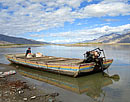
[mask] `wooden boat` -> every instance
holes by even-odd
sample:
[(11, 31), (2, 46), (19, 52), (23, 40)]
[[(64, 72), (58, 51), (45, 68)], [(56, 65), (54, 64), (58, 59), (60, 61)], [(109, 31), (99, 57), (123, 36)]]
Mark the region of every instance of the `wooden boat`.
[(6, 55), (7, 59), (12, 63), (19, 64), (30, 67), (37, 69), (42, 69), (44, 71), (48, 71), (61, 74), (68, 75), (75, 77), (79, 76), (77, 75), (86, 74), (92, 72), (98, 72), (102, 71), (106, 69), (110, 66), (113, 61), (112, 59), (105, 59), (102, 61), (102, 65), (97, 64), (97, 63), (92, 61), (92, 62), (87, 63), (84, 59), (68, 58), (59, 57), (51, 56), (46, 56), (38, 57), (26, 58), (24, 53), (22, 54), (10, 54)]

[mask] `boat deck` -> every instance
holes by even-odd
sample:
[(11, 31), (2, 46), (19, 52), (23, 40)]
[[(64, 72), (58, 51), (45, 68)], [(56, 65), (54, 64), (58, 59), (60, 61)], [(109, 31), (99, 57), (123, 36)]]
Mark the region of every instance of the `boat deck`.
[(40, 63), (43, 64), (41, 63), (54, 64), (62, 64), (66, 65), (64, 64), (68, 65), (71, 64), (75, 65), (79, 65), (82, 64), (83, 60), (84, 59), (70, 58), (57, 57), (53, 56), (47, 56), (37, 57), (27, 58), (26, 59), (25, 54), (19, 54), (11, 55), (11, 54), (7, 56), (18, 58), (16, 59), (19, 59), (28, 61)]

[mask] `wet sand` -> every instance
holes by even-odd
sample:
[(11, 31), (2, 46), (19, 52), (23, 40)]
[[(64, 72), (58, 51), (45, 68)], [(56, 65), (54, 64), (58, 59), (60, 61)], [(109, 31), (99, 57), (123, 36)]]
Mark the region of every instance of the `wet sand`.
[(46, 93), (43, 88), (40, 88), (42, 87), (36, 85), (30, 81), (27, 80), (17, 72), (17, 70), (12, 67), (5, 64), (0, 64), (0, 72), (6, 72), (12, 70), (16, 70), (16, 74), (12, 75), (9, 75), (2, 78), (0, 78), (0, 102), (26, 102), (24, 101), (29, 102), (59, 102), (57, 97), (59, 96), (59, 93)]

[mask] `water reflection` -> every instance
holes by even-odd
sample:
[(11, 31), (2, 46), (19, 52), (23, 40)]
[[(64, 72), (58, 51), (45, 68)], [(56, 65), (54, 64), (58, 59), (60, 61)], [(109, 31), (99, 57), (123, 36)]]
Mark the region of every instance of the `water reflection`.
[(113, 63), (117, 65), (117, 64), (120, 65), (118, 64), (122, 65), (120, 64), (126, 65), (130, 65), (130, 45), (109, 45), (105, 46), (101, 46), (101, 49), (102, 47), (105, 51), (107, 57), (110, 58), (114, 59), (115, 62)]
[[(83, 94), (83, 93), (90, 97), (95, 99), (102, 96), (104, 97), (105, 95), (105, 93), (104, 93), (102, 88), (109, 85), (113, 84), (113, 82), (112, 78), (105, 77), (101, 74), (103, 73), (92, 74), (94, 75), (85, 76), (77, 78), (69, 77), (70, 76), (65, 76), (58, 74), (56, 74), (45, 72), (38, 70), (32, 69), (25, 67), (21, 66), (17, 66), (18, 71), (23, 75), (27, 77), (42, 81), (59, 87), (62, 88), (63, 88), (76, 93), (79, 94)], [(17, 65), (12, 65), (15, 66)]]

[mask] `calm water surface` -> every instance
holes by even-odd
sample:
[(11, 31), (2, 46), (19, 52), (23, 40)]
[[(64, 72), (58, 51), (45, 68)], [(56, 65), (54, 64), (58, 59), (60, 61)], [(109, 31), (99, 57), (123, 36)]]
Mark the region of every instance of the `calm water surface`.
[[(44, 54), (45, 55), (63, 57), (78, 58), (82, 58), (83, 60), (83, 55), (86, 51), (87, 50), (91, 50), (97, 47), (99, 47), (105, 50), (106, 57), (114, 59), (114, 61), (112, 65), (111, 65), (109, 69), (109, 73), (105, 72), (111, 76), (111, 75), (118, 74), (120, 78), (121, 79), (115, 80), (111, 78), (107, 78), (102, 76), (102, 73), (92, 74), (94, 75), (85, 76), (77, 78), (74, 78), (66, 76), (54, 74), (46, 72), (43, 72), (35, 70), (22, 67), (21, 66), (18, 70), (22, 75), (26, 75), (26, 79), (31, 81), (38, 85), (42, 86), (48, 92), (56, 92), (61, 93), (59, 97), (61, 101), (66, 102), (130, 102), (130, 46), (128, 45), (117, 45), (101, 46), (81, 47), (68, 47), (62, 46), (48, 45), (50, 46), (31, 47), (33, 53), (40, 52)], [(9, 64), (9, 63), (4, 56), (4, 54), (13, 53), (23, 53), (26, 51), (27, 47), (23, 47), (21, 48), (0, 48), (0, 63)]]

